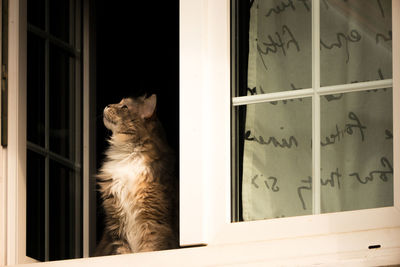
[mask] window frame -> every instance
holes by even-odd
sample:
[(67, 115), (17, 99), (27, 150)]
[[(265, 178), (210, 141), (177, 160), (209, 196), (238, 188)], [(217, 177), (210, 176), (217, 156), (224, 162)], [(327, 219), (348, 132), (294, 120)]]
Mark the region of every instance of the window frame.
[[(192, 67), (192, 75), (200, 71), (204, 78), (204, 85), (196, 89), (190, 88), (190, 78), (183, 72), (181, 80), (189, 79), (180, 85), (182, 94), (197, 93), (201, 90), (201, 97), (196, 106), (203, 110), (202, 114), (194, 119), (198, 125), (201, 138), (194, 147), (199, 146), (193, 151), (200, 151), (201, 172), (196, 172), (202, 179), (190, 177), (190, 172), (181, 168), (181, 218), (181, 245), (202, 244), (217, 245), (294, 238), (327, 235), (336, 235), (346, 232), (370, 231), (377, 229), (400, 228), (400, 194), (394, 191), (394, 203), (392, 207), (275, 219), (260, 221), (231, 223), (231, 213), (230, 170), (226, 167), (231, 163), (227, 153), (230, 149), (224, 140), (230, 139), (225, 122), (230, 120), (225, 111), (231, 109), (226, 106), (226, 98), (231, 97), (227, 91), (231, 84), (227, 82), (230, 58), (226, 56), (230, 48), (230, 37), (223, 30), (230, 26), (229, 1), (223, 1), (198, 3), (196, 7), (180, 9), (188, 13), (181, 15), (181, 48), (190, 47), (192, 51), (181, 50), (181, 67), (186, 71)], [(392, 0), (393, 49), (393, 101), (399, 98), (400, 63), (396, 58), (399, 48), (400, 1)], [(320, 95), (342, 92), (343, 86), (333, 87), (321, 89), (318, 93), (306, 89), (300, 91), (296, 97), (304, 95), (315, 96), (314, 105)], [(352, 90), (356, 91), (390, 86), (390, 80), (355, 84)], [(190, 27), (204, 44), (200, 49), (193, 47), (190, 36), (182, 37), (186, 27)], [(399, 112), (398, 104), (393, 103), (393, 137), (400, 136), (400, 129), (397, 120)], [(203, 190), (199, 197), (190, 194), (190, 198), (185, 198), (186, 190), (194, 190), (185, 187), (184, 179), (190, 180), (192, 187)], [(319, 76), (319, 50), (314, 48), (313, 61), (314, 73)], [(398, 162), (400, 149), (398, 139), (394, 138), (394, 151), (393, 162)], [(190, 214), (188, 219), (185, 211), (189, 209), (202, 211), (206, 214), (207, 222), (203, 217)], [(319, 1), (314, 1), (313, 23), (319, 20)], [(400, 185), (398, 167), (394, 164), (394, 189)], [(233, 98), (234, 104), (243, 99), (249, 104), (249, 99), (257, 100), (257, 95)], [(284, 93), (271, 94), (273, 100), (289, 97), (294, 92)], [(186, 103), (180, 107), (184, 117), (191, 111), (190, 104)], [(200, 238), (187, 243), (187, 238), (196, 231)], [(319, 33), (313, 37), (313, 47), (319, 47)], [(319, 151), (313, 151), (315, 160), (313, 164), (319, 165)], [(200, 228), (191, 227), (195, 220), (203, 221)], [(313, 79), (313, 88), (320, 88), (319, 79)], [(183, 160), (192, 155), (188, 152), (181, 151)], [(196, 23), (201, 23), (201, 19), (205, 21), (199, 28), (193, 27)], [(181, 97), (181, 101), (190, 102), (189, 98)], [(183, 137), (180, 144), (187, 144)], [(212, 99), (207, 99), (207, 95), (213, 95)], [(320, 118), (314, 118), (315, 124)], [(314, 175), (317, 181), (320, 175)], [(186, 121), (182, 121), (182, 125), (186, 125)], [(182, 130), (181, 137), (186, 134)], [(319, 142), (314, 136), (314, 142)], [(358, 222), (356, 225), (348, 222)], [(198, 55), (192, 56), (197, 51)], [(216, 15), (215, 10), (220, 11)]]
[[(7, 178), (6, 170), (7, 170), (6, 166), (6, 162), (7, 152), (4, 146), (0, 146), (0, 265), (6, 265), (6, 252), (4, 248), (6, 247), (6, 240), (7, 242), (6, 236), (7, 232), (6, 223), (6, 208), (7, 198), (6, 191), (7, 193), (6, 182), (6, 176)], [(4, 17), (3, 10), (3, 0), (0, 0), (0, 12), (1, 16), (0, 23), (0, 28), (3, 29), (3, 15)], [(2, 40), (0, 44), (0, 50), (3, 50), (3, 31), (1, 31), (0, 36), (0, 40)], [(0, 62), (3, 62), (3, 53), (0, 53)], [(3, 131), (0, 131), (0, 134), (3, 135)]]
[[(45, 57), (45, 100), (45, 130), (44, 144), (40, 145), (27, 140), (27, 149), (45, 158), (45, 216), (45, 233), (44, 258), (48, 262), (50, 250), (49, 223), (50, 225), (49, 211), (50, 161), (54, 162), (74, 173), (72, 176), (76, 181), (74, 188), (77, 194), (74, 195), (73, 204), (77, 215), (74, 219), (73, 226), (76, 230), (74, 236), (74, 252), (75, 256), (79, 255), (82, 248), (80, 240), (82, 219), (81, 212), (82, 208), (80, 204), (81, 200), (81, 196), (78, 192), (82, 191), (80, 181), (82, 180), (81, 133), (82, 118), (81, 97), (82, 93), (81, 84), (81, 31), (80, 27), (81, 13), (81, 0), (72, 0), (69, 4), (69, 33), (68, 40), (63, 40), (55, 36), (50, 30), (49, 2), (45, 0), (45, 25), (44, 29), (31, 24), (27, 20), (27, 34), (31, 34), (44, 41), (45, 45), (44, 49)], [(69, 104), (68, 111), (70, 119), (68, 128), (72, 130), (69, 138), (69, 155), (62, 155), (50, 149), (50, 117), (49, 113), (50, 107), (50, 54), (51, 46), (59, 51), (68, 55), (68, 66), (69, 70), (68, 75), (68, 100)]]
[[(9, 15), (8, 26), (9, 30), (8, 43), (9, 48), (8, 53), (8, 86), (9, 90), (8, 99), (8, 146), (1, 148), (2, 157), (1, 158), (1, 170), (5, 177), (4, 186), (0, 188), (6, 192), (4, 195), (4, 202), (1, 200), (1, 205), (5, 207), (5, 214), (0, 214), (1, 225), (6, 233), (4, 242), (0, 244), (0, 255), (4, 255), (2, 264), (9, 265), (38, 262), (26, 255), (26, 174), (27, 138), (26, 134), (27, 126), (27, 111), (26, 107), (27, 99), (27, 35), (28, 31), (27, 14), (27, 0), (9, 1)], [(72, 76), (79, 78), (81, 74), (79, 60), (74, 60)], [(73, 83), (70, 85), (78, 92), (81, 90), (81, 82)], [(81, 122), (75, 118), (74, 123), (75, 130), (79, 131)], [(74, 46), (80, 42), (80, 33), (78, 38), (71, 41)], [(80, 104), (80, 96), (78, 94), (73, 98)], [(80, 27), (74, 23), (70, 25), (74, 27)], [(76, 50), (81, 50), (80, 46), (76, 46)]]
[[(400, 262), (399, 253), (400, 230), (398, 216), (390, 215), (392, 219), (383, 226), (364, 222), (369, 230), (360, 231), (358, 227), (347, 226), (348, 232), (330, 232), (333, 221), (341, 223), (348, 218), (339, 213), (318, 215), (317, 219), (307, 216), (256, 222), (231, 223), (231, 124), (230, 0), (211, 1), (180, 0), (180, 145), (181, 241), (181, 246), (208, 245), (204, 247), (96, 258), (57, 261), (58, 265), (99, 266), (112, 264), (151, 263), (157, 266), (167, 262), (171, 265), (186, 263), (199, 264), (260, 264), (267, 262), (271, 264), (349, 263), (392, 264)], [(10, 1), (9, 56), (9, 146), (0, 150), (8, 157), (1, 160), (2, 173), (6, 174), (7, 203), (7, 212), (2, 219), (6, 222), (7, 240), (5, 245), (0, 244), (0, 250), (6, 254), (5, 264), (10, 265), (34, 262), (25, 256), (26, 196), (25, 180), (26, 162), (26, 51), (26, 0)], [(314, 220), (324, 224), (315, 231), (308, 231), (297, 234), (292, 231), (284, 236), (275, 234), (266, 227), (288, 230), (285, 226), (301, 223), (308, 224)], [(393, 24), (393, 58), (400, 57), (400, 1), (393, 0), (396, 15)], [(89, 74), (90, 53), (84, 53), (84, 86), (84, 106), (91, 103), (89, 89), (93, 84)], [(393, 70), (393, 99), (399, 99), (398, 87), (400, 75), (400, 64), (396, 61)], [(365, 246), (372, 239), (378, 240), (382, 237), (389, 241), (381, 250), (365, 251)], [(84, 49), (88, 49), (90, 42), (88, 31), (88, 4), (85, 0), (84, 11)], [(88, 235), (90, 219), (86, 213), (84, 227), (84, 235)], [(400, 136), (400, 124), (394, 119), (394, 136)], [(385, 216), (394, 210), (383, 208), (375, 211)], [(87, 135), (83, 137), (85, 151), (90, 148)], [(84, 117), (84, 127), (90, 127), (88, 113)], [(400, 148), (399, 140), (394, 138), (395, 152)], [(399, 196), (395, 194), (395, 208), (400, 206)], [(84, 190), (89, 192), (89, 181), (84, 180)], [(400, 107), (393, 105), (394, 113), (400, 114)], [(394, 152), (394, 162), (399, 162), (398, 153)], [(394, 188), (400, 187), (399, 179), (395, 179)], [(84, 156), (84, 165), (88, 166), (90, 159)], [(87, 256), (88, 244), (84, 244), (84, 256)], [(84, 174), (87, 178), (91, 170), (84, 168)], [(398, 174), (398, 167), (394, 164), (394, 172)], [(84, 211), (90, 206), (84, 201)], [(362, 213), (366, 211), (356, 211), (348, 213)]]
[[(281, 91), (270, 93), (254, 94), (243, 96), (236, 96), (237, 86), (233, 85), (233, 94), (232, 101), (233, 109), (232, 113), (235, 114), (235, 110), (240, 107), (245, 107), (250, 104), (267, 103), (274, 101), (285, 101), (307, 97), (311, 100), (312, 106), (312, 164), (312, 189), (312, 214), (321, 214), (321, 171), (321, 146), (319, 145), (321, 141), (321, 97), (333, 94), (340, 94), (380, 89), (382, 89), (393, 86), (393, 79), (376, 80), (365, 82), (348, 83), (326, 86), (322, 86), (320, 81), (321, 77), (320, 68), (321, 55), (320, 50), (321, 45), (320, 42), (320, 1), (316, 0), (311, 0), (312, 11), (310, 17), (312, 20), (312, 38), (311, 42), (312, 52), (311, 65), (312, 69), (311, 88), (302, 89)], [(240, 56), (236, 48), (232, 48), (233, 57), (236, 61), (231, 65), (235, 65), (232, 70), (233, 83), (238, 83), (238, 78), (234, 76), (240, 69), (236, 66), (244, 62), (239, 63), (238, 55)], [(232, 132), (238, 131), (235, 128), (235, 115), (232, 117)], [(233, 7), (235, 15), (240, 16), (236, 10), (239, 3), (235, 3)], [(234, 27), (238, 28), (239, 26), (237, 22), (233, 21)], [(237, 138), (237, 133), (232, 133), (233, 138)], [(236, 33), (235, 38), (240, 40), (237, 35), (242, 33)], [(233, 167), (237, 160), (233, 159)], [(241, 187), (236, 185), (233, 181), (233, 186)], [(236, 143), (233, 143), (235, 149)], [(232, 175), (235, 175), (235, 170)]]
[(8, 42), (9, 46), (8, 57), (8, 127), (8, 147), (2, 149), (7, 151), (6, 168), (7, 177), (6, 186), (7, 195), (6, 206), (6, 224), (7, 230), (6, 253), (6, 264), (11, 265), (11, 264), (35, 262), (34, 260), (26, 256), (26, 188), (25, 184), (26, 178), (26, 76), (26, 62), (27, 22), (26, 1), (9, 1), (9, 33)]

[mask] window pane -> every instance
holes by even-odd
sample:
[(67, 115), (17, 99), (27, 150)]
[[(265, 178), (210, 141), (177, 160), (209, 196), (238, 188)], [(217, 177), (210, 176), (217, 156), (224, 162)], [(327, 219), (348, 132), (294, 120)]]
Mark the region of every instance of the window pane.
[(50, 20), (50, 34), (51, 34), (61, 39), (66, 42), (69, 42), (70, 38), (69, 37), (70, 33), (69, 28), (70, 30), (70, 5), (69, 0), (49, 0), (49, 6), (50, 14), (49, 12)]
[(311, 1), (288, 1), (287, 5), (280, 1), (261, 0), (254, 1), (250, 9), (249, 51), (248, 66), (248, 91), (241, 90), (240, 95), (260, 94), (281, 91), (285, 91), (311, 87), (311, 79), (312, 75), (311, 68)]
[(28, 0), (27, 3), (27, 13), (28, 23), (44, 30), (45, 28), (45, 0)]
[(27, 222), (26, 226), (27, 240), (27, 256), (43, 261), (45, 258), (44, 248), (45, 240), (45, 158), (37, 153), (33, 152), (28, 149), (27, 152), (27, 207)]
[(392, 78), (392, 49), (391, 0), (385, 0), (372, 1), (358, 0), (348, 1), (338, 0), (326, 0), (321, 2), (320, 6), (321, 14), (321, 26), (320, 30), (321, 38), (321, 85), (324, 86), (376, 80), (387, 79)]
[[(312, 210), (311, 203), (311, 176), (312, 158), (311, 143), (312, 139), (311, 130), (311, 98), (297, 99), (258, 104), (247, 105), (247, 114), (244, 129), (244, 136), (239, 136), (238, 145), (244, 140), (243, 161), (239, 162), (238, 170), (242, 168), (242, 193), (242, 204), (244, 220), (253, 220), (311, 214)], [(240, 197), (240, 191), (235, 197)], [(239, 128), (244, 126), (239, 124)]]
[(79, 180), (74, 177), (74, 172), (68, 168), (61, 165), (54, 161), (50, 160), (50, 167), (49, 188), (50, 192), (49, 197), (50, 201), (49, 206), (49, 223), (50, 229), (49, 244), (50, 252), (49, 250), (50, 260), (55, 260), (66, 259), (75, 257), (75, 248), (76, 232), (81, 230), (75, 228), (75, 220), (76, 216), (80, 216), (75, 209), (77, 198), (82, 192), (76, 192), (76, 187), (75, 183)]
[(28, 32), (28, 38), (27, 65), (29, 71), (27, 73), (27, 110), (30, 112), (27, 112), (27, 140), (44, 147), (45, 129), (45, 51), (44, 53), (45, 45), (44, 40), (31, 33)]
[(321, 204), (322, 212), (331, 212), (382, 207), (393, 205), (393, 147), (392, 114), (392, 88), (326, 96), (321, 98), (321, 197)]
[(70, 58), (67, 53), (53, 45), (50, 45), (50, 102), (50, 147), (51, 151), (55, 152), (68, 158), (70, 153), (70, 147), (71, 143), (73, 119), (70, 115), (71, 110), (70, 105), (70, 96), (71, 92), (70, 87)]

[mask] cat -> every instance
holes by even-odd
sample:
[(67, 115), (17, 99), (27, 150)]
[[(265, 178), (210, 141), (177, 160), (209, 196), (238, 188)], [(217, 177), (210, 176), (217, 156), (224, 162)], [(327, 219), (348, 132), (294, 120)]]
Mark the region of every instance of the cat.
[(155, 114), (157, 98), (154, 94), (149, 97), (125, 98), (118, 103), (109, 105), (104, 109), (103, 118), (105, 127), (112, 131), (112, 135), (109, 141), (109, 146), (105, 154), (106, 158), (97, 176), (98, 183), (105, 213), (105, 231), (96, 251), (95, 256), (104, 255), (132, 253), (178, 248), (177, 203), (177, 183), (174, 171), (174, 153), (167, 143), (163, 129)]

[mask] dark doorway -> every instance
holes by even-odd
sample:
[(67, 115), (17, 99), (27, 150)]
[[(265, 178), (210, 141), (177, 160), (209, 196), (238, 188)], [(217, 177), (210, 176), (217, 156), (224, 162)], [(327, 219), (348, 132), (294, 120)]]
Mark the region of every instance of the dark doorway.
[[(96, 112), (97, 116), (96, 125), (96, 147), (97, 169), (101, 166), (107, 144), (107, 139), (110, 133), (104, 127), (101, 114), (106, 105), (119, 102), (123, 97), (157, 94), (157, 114), (166, 132), (168, 141), (178, 156), (179, 148), (179, 18), (179, 0), (169, 1), (116, 1), (94, 0), (96, 18), (95, 29), (96, 49)], [(100, 240), (103, 228), (102, 211), (98, 207), (97, 234), (97, 240)]]

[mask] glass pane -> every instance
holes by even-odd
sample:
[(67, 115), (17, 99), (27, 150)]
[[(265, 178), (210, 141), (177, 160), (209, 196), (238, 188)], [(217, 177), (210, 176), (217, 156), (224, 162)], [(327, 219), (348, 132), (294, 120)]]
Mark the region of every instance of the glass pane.
[(27, 241), (27, 256), (43, 261), (45, 258), (44, 248), (45, 242), (45, 173), (45, 158), (37, 153), (27, 150), (27, 203), (27, 221), (26, 225)]
[(70, 59), (67, 53), (56, 47), (57, 46), (50, 45), (50, 115), (50, 149), (58, 154), (69, 157), (72, 134), (73, 117), (69, 115), (71, 111), (70, 104)]
[(312, 75), (311, 68), (311, 1), (290, 1), (283, 3), (282, 1), (260, 0), (253, 2), (250, 11), (248, 67), (248, 91), (241, 90), (240, 95), (258, 94), (292, 90), (303, 88), (310, 88)]
[(30, 101), (27, 101), (27, 140), (43, 147), (44, 147), (45, 129), (45, 52), (44, 54), (45, 44), (44, 40), (28, 32), (27, 48), (28, 46), (27, 56), (27, 99)]
[(312, 136), (311, 107), (311, 98), (304, 98), (285, 101), (247, 105), (245, 124), (238, 124), (238, 132), (244, 135), (239, 135), (237, 145), (244, 143), (242, 161), (237, 161), (239, 172), (243, 180), (236, 183), (243, 187), (237, 191), (236, 199), (241, 197), (242, 213), (243, 221), (312, 214), (311, 199), (312, 151), (311, 146)]
[(27, 3), (27, 13), (28, 23), (44, 30), (45, 28), (45, 0), (28, 0)]
[(331, 212), (393, 206), (393, 147), (392, 114), (392, 88), (326, 96), (321, 98), (321, 197), (321, 204), (322, 212)]
[(50, 13), (49, 11), (50, 21), (50, 34), (51, 34), (59, 38), (68, 43), (70, 39), (70, 5), (69, 0), (49, 0), (49, 7)]
[(49, 249), (50, 260), (55, 260), (66, 259), (75, 257), (75, 250), (76, 232), (81, 230), (75, 227), (76, 216), (80, 216), (75, 208), (76, 202), (81, 193), (82, 192), (76, 192), (76, 187), (75, 183), (80, 180), (74, 177), (74, 172), (68, 168), (50, 160), (50, 166), (49, 189), (50, 187), (49, 197), (50, 201), (49, 205), (49, 234), (50, 232), (49, 241)]
[(321, 85), (324, 86), (376, 80), (387, 79), (392, 78), (392, 49), (391, 0), (385, 0), (372, 1), (358, 0), (346, 1), (340, 0), (326, 0), (321, 2), (320, 6), (321, 14), (321, 26), (320, 30), (321, 34)]

